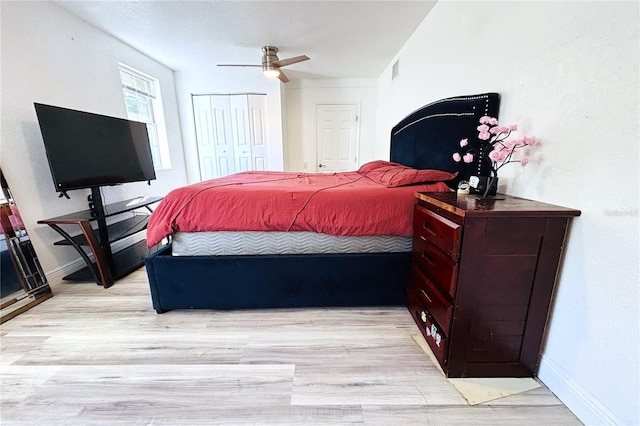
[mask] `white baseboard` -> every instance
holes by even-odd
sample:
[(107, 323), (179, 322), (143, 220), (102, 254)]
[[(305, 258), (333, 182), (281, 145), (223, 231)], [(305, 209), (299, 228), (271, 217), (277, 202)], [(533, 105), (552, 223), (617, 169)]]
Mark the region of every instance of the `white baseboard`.
[[(84, 261), (80, 256), (76, 260), (49, 271), (45, 271), (45, 275), (50, 285), (55, 285), (63, 282), (63, 277), (79, 270), (86, 266)], [(142, 236), (134, 235), (118, 241), (112, 244), (112, 251), (116, 252), (129, 246), (139, 241), (145, 237)], [(93, 257), (92, 253), (88, 252), (89, 257), (93, 262)]]
[(86, 265), (82, 258), (78, 258), (77, 260), (71, 262), (54, 269), (55, 270), (46, 271), (45, 274), (50, 285), (55, 285), (63, 282), (63, 277), (64, 277), (82, 268)]
[(599, 401), (586, 389), (574, 380), (556, 363), (544, 357), (542, 357), (538, 373), (538, 377), (581, 421), (586, 425), (620, 425), (624, 423), (613, 413)]

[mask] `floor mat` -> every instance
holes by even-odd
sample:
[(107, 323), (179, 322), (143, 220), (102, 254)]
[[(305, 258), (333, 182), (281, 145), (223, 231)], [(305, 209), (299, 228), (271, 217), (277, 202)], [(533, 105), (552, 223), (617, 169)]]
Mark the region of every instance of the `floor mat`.
[[(534, 378), (453, 378), (447, 379), (461, 395), (471, 405), (475, 405), (505, 397), (537, 388), (541, 386)], [(421, 334), (412, 334), (411, 336), (421, 349), (431, 358), (433, 362), (440, 370), (444, 376), (437, 360)]]

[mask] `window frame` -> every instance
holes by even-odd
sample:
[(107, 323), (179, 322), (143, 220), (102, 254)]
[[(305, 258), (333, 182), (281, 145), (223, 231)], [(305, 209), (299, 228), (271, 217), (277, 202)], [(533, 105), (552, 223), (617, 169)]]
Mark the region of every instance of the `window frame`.
[[(128, 119), (137, 121), (146, 122), (149, 133), (150, 144), (153, 160), (154, 170), (163, 170), (170, 169), (171, 165), (165, 119), (160, 90), (160, 85), (158, 79), (122, 63), (118, 63), (119, 67), (119, 72), (124, 101)], [(146, 112), (142, 114), (138, 112), (130, 110), (127, 99), (133, 96), (137, 98), (136, 105), (138, 106), (146, 104)], [(123, 74), (127, 75), (144, 83), (142, 87), (132, 86), (126, 82)]]

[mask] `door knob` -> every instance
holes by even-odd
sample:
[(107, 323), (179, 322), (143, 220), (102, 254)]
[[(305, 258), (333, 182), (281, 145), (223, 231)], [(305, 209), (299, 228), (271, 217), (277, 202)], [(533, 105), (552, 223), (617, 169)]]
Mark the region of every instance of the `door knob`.
[(323, 168), (321, 167), (325, 167), (327, 166), (323, 164), (319, 164), (318, 167)]

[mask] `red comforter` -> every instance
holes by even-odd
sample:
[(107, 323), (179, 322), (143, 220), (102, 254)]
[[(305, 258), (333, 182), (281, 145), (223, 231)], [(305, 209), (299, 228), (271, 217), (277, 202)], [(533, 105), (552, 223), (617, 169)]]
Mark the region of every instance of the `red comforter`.
[(177, 189), (169, 193), (152, 213), (147, 230), (147, 245), (152, 247), (174, 232), (225, 231), (309, 231), (333, 235), (350, 236), (377, 235), (397, 235), (406, 236), (412, 234), (412, 211), (415, 201), (414, 192), (419, 191), (443, 192), (451, 191), (445, 183), (439, 182), (389, 188), (357, 172), (349, 172), (329, 174), (313, 174), (290, 172), (244, 172), (225, 177), (202, 182)]

